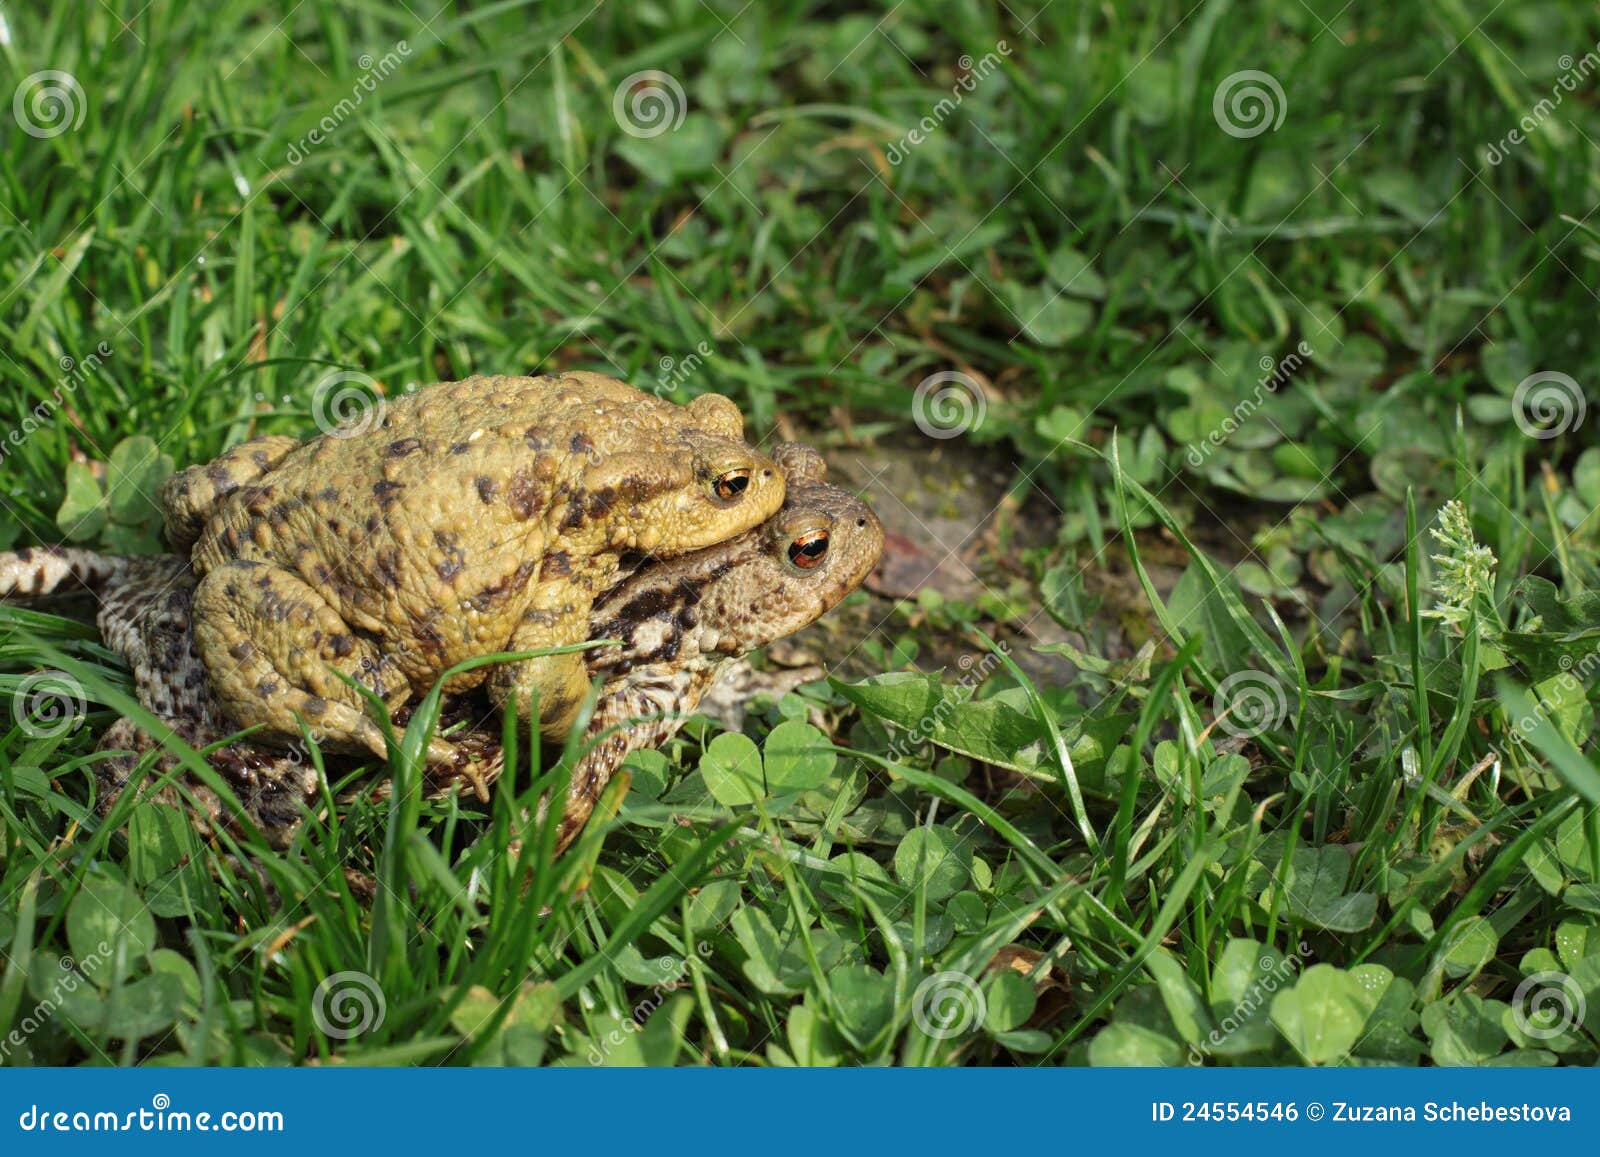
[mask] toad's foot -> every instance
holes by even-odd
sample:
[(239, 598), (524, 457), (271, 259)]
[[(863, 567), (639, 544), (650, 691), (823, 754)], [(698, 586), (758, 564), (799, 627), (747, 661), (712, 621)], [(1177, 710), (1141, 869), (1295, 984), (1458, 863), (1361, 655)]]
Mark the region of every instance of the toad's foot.
[[(317, 805), (321, 781), (309, 762), (241, 742), (220, 747), (203, 757), (238, 799), (242, 812), (276, 850), (286, 848), (308, 812)], [(153, 777), (167, 775), (180, 768), (180, 760), (155, 737), (124, 717), (113, 724), (102, 736), (100, 746), (113, 753), (96, 764), (96, 813), (104, 819), (134, 780), (139, 764), (151, 751), (161, 749), (149, 774)], [(170, 805), (188, 813), (197, 832), (206, 839), (222, 828), (240, 832), (239, 810), (224, 802), (220, 794), (185, 769), (147, 797), (150, 801)], [(177, 736), (196, 749), (206, 748), (222, 737), (185, 721), (167, 721)]]

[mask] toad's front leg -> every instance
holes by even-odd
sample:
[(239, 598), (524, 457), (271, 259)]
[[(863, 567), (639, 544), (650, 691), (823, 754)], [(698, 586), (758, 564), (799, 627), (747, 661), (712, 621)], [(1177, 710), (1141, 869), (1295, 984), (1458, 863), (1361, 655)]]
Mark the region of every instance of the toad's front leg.
[[(564, 851), (581, 832), (605, 788), (630, 753), (658, 746), (677, 733), (718, 675), (716, 665), (683, 667), (661, 664), (642, 667), (630, 673), (622, 685), (601, 696), (585, 732), (587, 750), (574, 767), (559, 820), (556, 853)], [(541, 801), (539, 815), (542, 820), (547, 804)]]
[[(576, 652), (515, 661), (496, 666), (485, 683), (490, 700), (503, 711), (514, 700), (522, 720), (537, 712), (543, 737), (552, 742), (562, 742), (582, 707), (590, 685), (582, 652)], [(577, 597), (579, 588), (547, 584), (525, 612), (505, 650), (516, 652), (534, 651), (584, 642), (588, 635), (588, 600)]]

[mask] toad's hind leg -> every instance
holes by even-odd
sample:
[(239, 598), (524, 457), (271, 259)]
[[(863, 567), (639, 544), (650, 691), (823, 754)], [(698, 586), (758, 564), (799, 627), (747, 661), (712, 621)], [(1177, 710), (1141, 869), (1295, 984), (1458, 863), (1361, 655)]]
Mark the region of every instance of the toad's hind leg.
[(255, 482), (278, 465), (287, 454), (302, 444), (300, 440), (287, 435), (268, 435), (245, 442), (227, 451), (209, 463), (189, 467), (172, 475), (165, 484), (162, 493), (166, 538), (173, 549), (187, 554), (200, 536), (206, 521), (218, 502), (241, 487)]
[[(262, 726), (258, 739), (283, 746), (300, 739), (300, 719), (326, 749), (341, 751), (363, 751), (382, 756), (386, 750), (381, 729), (364, 713), (364, 698), (338, 676), (345, 675), (375, 692), (392, 710), (406, 701), (410, 688), (387, 666), (375, 645), (355, 635), (330, 603), (296, 574), (270, 564), (236, 559), (217, 568), (201, 579), (194, 596), (194, 635), (215, 699), (237, 727)], [(430, 752), (430, 758), (449, 758), (448, 745), (438, 753)]]
[[(239, 743), (213, 751), (207, 760), (239, 800), (245, 814), (274, 848), (287, 848), (306, 814), (316, 807), (320, 785), (315, 769), (300, 758)], [(95, 813), (104, 820), (133, 781), (133, 774), (149, 751), (163, 748), (162, 742), (125, 717), (114, 723), (101, 738), (98, 745), (110, 754), (95, 764), (97, 790)], [(239, 830), (238, 817), (216, 792), (185, 769), (175, 780), (149, 795), (148, 800), (186, 810), (195, 829), (204, 838), (210, 838), (220, 826)], [(225, 736), (186, 720), (162, 720), (182, 741), (197, 749), (214, 744)], [(181, 762), (174, 753), (162, 749), (149, 773), (151, 777), (169, 775)]]

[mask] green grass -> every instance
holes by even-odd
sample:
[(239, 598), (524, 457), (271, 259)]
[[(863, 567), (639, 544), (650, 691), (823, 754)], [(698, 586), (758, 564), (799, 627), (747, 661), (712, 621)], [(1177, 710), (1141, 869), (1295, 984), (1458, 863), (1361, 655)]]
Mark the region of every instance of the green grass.
[[(1565, 374), (1596, 403), (1595, 271), (1600, 21), (1569, 4), (1157, 3), (645, 4), (340, 5), (110, 0), (78, 10), (10, 7), (1, 96), (43, 69), (73, 74), (64, 132), (7, 130), (0, 148), (0, 432), (0, 545), (74, 539), (126, 550), (155, 547), (150, 491), (161, 473), (258, 433), (314, 431), (339, 385), (386, 392), (479, 372), (597, 369), (683, 398), (714, 388), (740, 401), (756, 438), (785, 428), (941, 473), (963, 453), (1006, 465), (1010, 490), (980, 534), (920, 546), (971, 558), (981, 581), (959, 595), (854, 596), (872, 634), (839, 648), (859, 671), (752, 712), (741, 740), (696, 724), (636, 767), (622, 811), (553, 865), (535, 840), (504, 854), (517, 811), (563, 773), (522, 766), (488, 805), (414, 801), (416, 734), (395, 737), (396, 799), (333, 808), (283, 853), (250, 839), (200, 842), (175, 811), (125, 798), (105, 822), (90, 809), (96, 734), (129, 703), (127, 676), (79, 620), (5, 608), (0, 625), (0, 1023), (6, 1063), (1290, 1063), (1594, 1064), (1600, 1051), (1600, 780), (1593, 731), (1600, 636), (1600, 414), (1551, 439), (1523, 433), (1529, 375)], [(630, 135), (613, 112), (620, 82), (648, 69), (674, 78), (686, 116), (659, 136)], [(38, 670), (60, 670), (82, 696), (87, 726), (43, 736), (11, 703)], [(1213, 98), (1246, 69), (1270, 74), (1281, 122), (1253, 136), (1224, 131)], [(740, 805), (737, 769), (759, 753), (771, 793)], [(913, 400), (919, 382), (959, 373), (947, 409)], [(867, 486), (888, 521), (918, 529), (891, 488)], [(1468, 511), (1451, 544), (1431, 534), (1451, 498)], [(957, 441), (935, 433), (983, 401)]]

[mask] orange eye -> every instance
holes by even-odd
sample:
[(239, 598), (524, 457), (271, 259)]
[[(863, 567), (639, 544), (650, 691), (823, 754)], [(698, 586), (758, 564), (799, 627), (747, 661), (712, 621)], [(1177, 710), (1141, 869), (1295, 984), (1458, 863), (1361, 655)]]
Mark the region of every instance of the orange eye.
[(721, 473), (712, 482), (712, 491), (717, 498), (724, 502), (732, 502), (738, 499), (748, 488), (751, 478), (751, 471), (747, 468), (738, 468)]
[(829, 546), (829, 533), (825, 530), (816, 530), (802, 534), (790, 543), (787, 550), (787, 556), (790, 563), (799, 569), (808, 570), (820, 565), (826, 556)]

